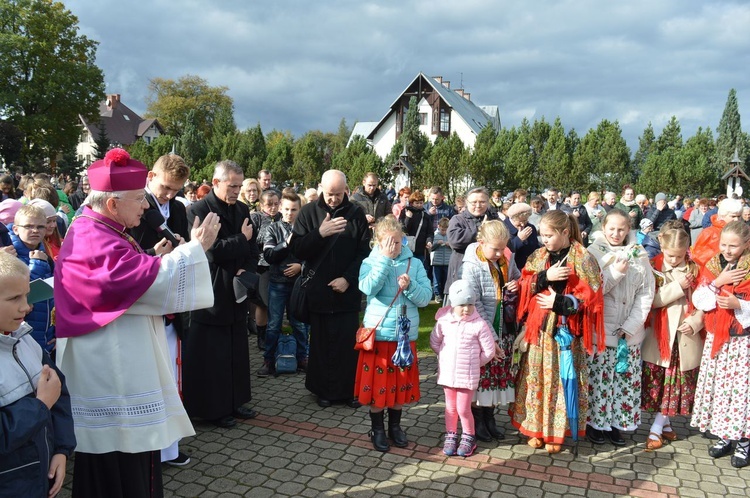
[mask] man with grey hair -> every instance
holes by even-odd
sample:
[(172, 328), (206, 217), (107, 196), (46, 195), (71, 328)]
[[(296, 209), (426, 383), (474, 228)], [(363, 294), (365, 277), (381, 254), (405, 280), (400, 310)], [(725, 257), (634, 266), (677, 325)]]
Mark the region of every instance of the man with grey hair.
[(306, 383), (306, 388), (317, 396), (318, 406), (328, 407), (335, 402), (344, 402), (355, 408), (360, 406), (354, 397), (354, 387), (358, 354), (354, 348), (356, 332), (358, 328), (361, 294), (358, 288), (360, 265), (369, 254), (370, 230), (363, 209), (348, 199), (346, 176), (339, 170), (328, 170), (322, 175), (321, 194), (317, 201), (304, 205), (295, 223), (289, 245), (296, 258), (306, 261), (302, 279), (312, 267), (316, 270), (307, 289), (310, 311), (310, 344)]
[[(245, 419), (254, 418), (258, 413), (242, 405), (251, 400), (249, 353), (246, 327), (247, 304), (236, 302), (233, 283), (235, 276), (245, 271), (255, 272), (259, 256), (259, 249), (255, 240), (247, 205), (237, 202), (244, 177), (243, 170), (234, 162), (226, 160), (217, 163), (212, 180), (213, 188), (204, 198), (193, 204), (188, 212), (188, 220), (191, 225), (195, 218), (202, 218), (212, 212), (219, 216), (221, 227), (216, 241), (207, 252), (214, 294), (213, 307), (192, 313), (188, 336), (184, 342), (183, 374), (185, 407), (190, 415), (212, 421), (217, 426), (227, 428), (236, 425), (235, 417)], [(197, 282), (198, 286), (209, 282)]]

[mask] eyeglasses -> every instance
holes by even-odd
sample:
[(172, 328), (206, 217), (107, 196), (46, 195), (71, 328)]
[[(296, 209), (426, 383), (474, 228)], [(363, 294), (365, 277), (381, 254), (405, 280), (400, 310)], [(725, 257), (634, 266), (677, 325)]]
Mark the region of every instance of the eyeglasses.
[(130, 198), (117, 196), (113, 197), (116, 199), (129, 201), (133, 201), (139, 204), (143, 203), (146, 199), (146, 194), (142, 194), (134, 198)]
[(31, 231), (45, 231), (47, 227), (45, 226), (47, 225), (16, 225), (17, 227), (25, 229)]

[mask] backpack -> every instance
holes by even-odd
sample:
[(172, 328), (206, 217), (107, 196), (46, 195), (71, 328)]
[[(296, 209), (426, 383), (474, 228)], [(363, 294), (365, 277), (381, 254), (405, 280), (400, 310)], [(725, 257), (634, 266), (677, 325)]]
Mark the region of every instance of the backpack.
[(275, 371), (276, 375), (290, 373), (296, 373), (297, 369), (297, 361), (296, 356), (297, 346), (297, 342), (294, 336), (290, 334), (281, 334), (278, 339), (275, 358)]

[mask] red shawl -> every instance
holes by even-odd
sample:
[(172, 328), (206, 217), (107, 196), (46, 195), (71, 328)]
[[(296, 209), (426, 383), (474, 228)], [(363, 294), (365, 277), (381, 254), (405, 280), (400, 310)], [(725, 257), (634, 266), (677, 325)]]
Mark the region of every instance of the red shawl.
[[(595, 258), (589, 254), (580, 243), (572, 241), (568, 256), (567, 265), (574, 270), (569, 276), (564, 294), (572, 294), (579, 302), (579, 310), (566, 318), (572, 335), (582, 336), (584, 345), (589, 355), (594, 353), (594, 335), (599, 348), (603, 348), (605, 343), (603, 317), (603, 296), (601, 272)], [(531, 344), (538, 345), (540, 330), (549, 326), (549, 318), (554, 320), (552, 326), (557, 326), (558, 317), (551, 310), (541, 309), (536, 298), (537, 293), (549, 293), (549, 289), (537, 289), (537, 279), (539, 272), (549, 269), (549, 253), (543, 246), (532, 254), (522, 272), (519, 308), (519, 317), (526, 317), (526, 325), (525, 340)]]
[[(665, 361), (669, 360), (671, 352), (670, 337), (670, 332), (668, 328), (667, 306), (659, 308), (652, 308), (647, 321), (653, 323), (654, 334), (659, 348), (660, 358)], [(686, 293), (688, 310), (686, 314), (690, 315), (695, 309), (691, 299), (691, 295), (697, 284), (697, 278)], [(662, 272), (663, 264), (663, 253), (659, 253), (651, 262), (653, 268), (658, 272)], [(697, 265), (690, 260), (686, 261), (690, 272), (696, 275), (698, 271)], [(656, 292), (665, 282), (663, 277), (655, 276), (656, 288)]]
[[(730, 327), (742, 329), (742, 326), (736, 321), (733, 309), (723, 309), (718, 307), (704, 314), (705, 330), (714, 334), (711, 356), (715, 357), (723, 345), (728, 342)], [(699, 277), (699, 284), (707, 285), (713, 282), (722, 271), (719, 253), (717, 254), (702, 268)], [(727, 295), (733, 295), (743, 300), (750, 300), (750, 271), (738, 286), (728, 284), (721, 287), (721, 293)], [(750, 269), (750, 255), (744, 253), (738, 263), (737, 268), (746, 270)]]

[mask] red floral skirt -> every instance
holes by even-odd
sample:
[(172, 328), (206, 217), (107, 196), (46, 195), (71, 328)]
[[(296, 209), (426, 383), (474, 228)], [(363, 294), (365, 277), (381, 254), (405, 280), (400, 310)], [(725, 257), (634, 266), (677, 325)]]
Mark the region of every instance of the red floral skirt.
[(368, 405), (383, 408), (412, 403), (420, 400), (419, 377), (417, 358), (416, 343), (411, 341), (410, 346), (415, 359), (412, 365), (402, 370), (392, 363), (391, 358), (396, 350), (397, 342), (376, 341), (373, 351), (360, 351), (359, 355), (355, 385), (354, 394), (362, 405)]
[(699, 368), (684, 372), (680, 371), (680, 364), (678, 347), (675, 343), (672, 352), (669, 367), (665, 368), (648, 362), (643, 361), (642, 386), (642, 399), (641, 408), (645, 411), (653, 413), (659, 412), (669, 417), (679, 415), (688, 416), (692, 414)]

